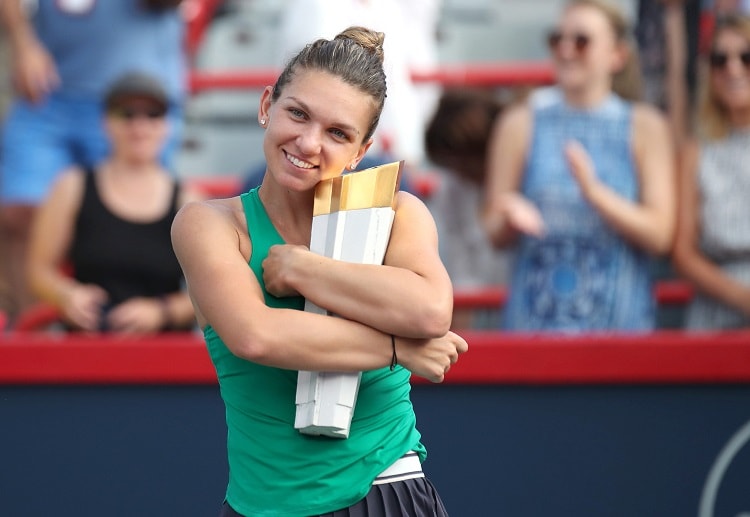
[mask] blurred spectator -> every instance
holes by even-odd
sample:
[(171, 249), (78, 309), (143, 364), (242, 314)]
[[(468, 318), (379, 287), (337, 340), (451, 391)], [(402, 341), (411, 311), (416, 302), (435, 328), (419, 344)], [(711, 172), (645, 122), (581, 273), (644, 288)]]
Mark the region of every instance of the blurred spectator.
[(472, 288), (506, 283), (508, 266), (505, 252), (494, 249), (481, 227), (480, 211), (485, 180), (487, 146), (491, 129), (503, 107), (497, 97), (489, 91), (465, 88), (461, 89), (448, 89), (443, 93), (433, 118), (427, 126), (425, 141), (427, 156), (432, 163), (439, 166), (437, 187), (425, 201), (436, 222), (439, 238), (440, 254), (455, 288)]
[[(193, 309), (187, 294), (182, 288), (183, 276), (171, 246), (170, 228), (177, 210), (194, 196), (180, 187), (171, 174), (159, 163), (159, 155), (168, 134), (167, 110), (169, 101), (166, 93), (158, 81), (148, 75), (130, 73), (117, 80), (106, 95), (104, 128), (111, 142), (111, 154), (94, 169), (73, 167), (62, 173), (54, 184), (49, 197), (40, 206), (33, 224), (30, 239), (28, 274), (30, 286), (39, 298), (56, 306), (65, 322), (73, 329), (130, 332), (147, 332), (190, 328), (193, 324)], [(64, 272), (68, 267), (73, 275)]]
[(44, 198), (56, 177), (65, 169), (77, 164), (92, 168), (108, 153), (107, 140), (101, 126), (100, 101), (107, 85), (120, 75), (131, 70), (144, 70), (160, 78), (169, 93), (171, 140), (164, 150), (163, 158), (166, 165), (178, 142), (184, 89), (183, 23), (177, 8), (178, 0), (36, 0), (30, 3), (19, 0), (3, 0), (0, 4), (0, 15), (10, 41), (16, 97), (8, 113), (3, 134), (3, 150), (0, 168), (0, 228), (5, 234), (0, 253), (5, 255), (5, 276), (15, 297), (16, 311), (23, 310), (31, 301), (23, 273), (29, 227), (35, 208)]
[(703, 6), (702, 0), (639, 0), (638, 5), (637, 23), (635, 32), (641, 58), (641, 68), (644, 80), (644, 101), (652, 103), (665, 111), (672, 127), (673, 137), (678, 144), (693, 130), (690, 125), (694, 112), (697, 70), (695, 64), (698, 55), (701, 17)]
[(0, 122), (4, 119), (12, 95), (11, 88), (11, 78), (9, 73), (10, 67), (10, 53), (9, 42), (6, 34), (4, 32), (0, 34)]
[(713, 11), (714, 15), (720, 18), (726, 15), (737, 14), (745, 14), (750, 12), (750, 0), (705, 0), (711, 10)]
[[(438, 33), (442, 4), (442, 0), (398, 0), (404, 22), (408, 33), (407, 44), (399, 50), (406, 53), (406, 60), (409, 72), (427, 73), (435, 71), (439, 65), (438, 44)], [(416, 111), (409, 110), (409, 114), (417, 116), (422, 136), (434, 113), (443, 89), (441, 83), (434, 81), (414, 82), (413, 86), (417, 102), (415, 106)]]
[[(11, 82), (8, 70), (10, 70), (9, 57), (9, 42), (4, 31), (0, 35), (0, 136), (2, 132), (2, 122), (4, 119), (11, 96)], [(0, 319), (5, 319), (0, 324), (0, 333), (3, 330), (7, 321), (7, 314), (11, 311), (12, 305), (12, 298), (9, 285), (5, 277), (2, 273), (5, 269), (3, 262), (5, 259), (4, 254), (0, 252)], [(2, 231), (0, 231), (0, 249), (5, 248), (7, 244), (4, 239)], [(0, 146), (0, 163), (2, 163), (2, 146)]]
[(747, 201), (750, 187), (750, 18), (730, 16), (719, 21), (714, 32), (701, 104), (700, 139), (689, 143), (685, 152), (680, 180), (680, 213), (674, 259), (675, 268), (695, 285), (697, 292), (687, 311), (685, 324), (688, 329), (724, 329), (750, 326), (750, 205)]
[(658, 111), (633, 99), (637, 84), (632, 78), (637, 65), (624, 16), (617, 8), (601, 0), (574, 0), (567, 4), (548, 40), (556, 71), (557, 87), (543, 102), (533, 102), (507, 109), (499, 122), (490, 143), (485, 226), (493, 242), (500, 246), (516, 245), (508, 301), (504, 310), (504, 328), (514, 330), (587, 331), (602, 330), (647, 331), (654, 327), (655, 313), (649, 255), (666, 254), (671, 248), (675, 221), (674, 154), (666, 120)]
[(737, 14), (742, 15), (750, 15), (750, 0), (703, 0), (702, 6), (700, 36), (698, 45), (700, 54), (707, 54), (712, 44), (714, 28), (717, 19), (723, 18), (724, 16)]

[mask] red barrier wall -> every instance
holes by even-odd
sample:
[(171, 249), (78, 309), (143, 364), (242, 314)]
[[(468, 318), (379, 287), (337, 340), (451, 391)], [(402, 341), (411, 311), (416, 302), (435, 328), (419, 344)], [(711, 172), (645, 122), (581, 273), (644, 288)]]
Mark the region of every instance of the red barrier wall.
[[(494, 332), (462, 332), (471, 348), (450, 371), (445, 382), (451, 384), (619, 384), (700, 383), (750, 383), (750, 331), (690, 334), (677, 331), (663, 331), (641, 335), (614, 334), (593, 336), (525, 335)], [(216, 382), (215, 373), (200, 335), (191, 333), (139, 338), (110, 335), (62, 335), (30, 332), (10, 334), (0, 339), (0, 384), (204, 384)], [(413, 382), (422, 383), (427, 381), (414, 377)]]

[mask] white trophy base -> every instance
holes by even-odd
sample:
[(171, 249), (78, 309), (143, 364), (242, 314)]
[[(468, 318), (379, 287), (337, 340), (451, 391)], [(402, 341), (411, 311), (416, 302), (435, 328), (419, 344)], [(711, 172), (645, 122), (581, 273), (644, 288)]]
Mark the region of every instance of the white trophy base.
[[(395, 213), (391, 207), (376, 207), (317, 215), (313, 219), (310, 249), (318, 254), (347, 262), (367, 264), (382, 264), (388, 242)], [(295, 428), (304, 434), (348, 438), (362, 372), (342, 373), (300, 371), (297, 382)], [(305, 305), (305, 311), (323, 314), (328, 313), (308, 300)]]

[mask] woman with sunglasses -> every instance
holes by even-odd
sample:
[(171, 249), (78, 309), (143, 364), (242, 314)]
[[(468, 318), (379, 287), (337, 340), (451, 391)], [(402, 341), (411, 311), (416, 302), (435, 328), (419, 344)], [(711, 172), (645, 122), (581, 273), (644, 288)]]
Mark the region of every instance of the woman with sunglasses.
[(28, 264), (28, 281), (38, 298), (56, 307), (66, 327), (72, 330), (140, 333), (192, 328), (194, 322), (194, 312), (186, 291), (182, 288), (183, 276), (171, 246), (170, 231), (172, 221), (179, 207), (196, 197), (182, 188), (161, 164), (159, 156), (168, 134), (166, 115), (168, 103), (165, 91), (154, 78), (131, 72), (114, 83), (106, 95), (104, 127), (111, 143), (111, 154), (93, 170), (71, 169), (61, 175), (33, 221)]
[(698, 124), (699, 137), (687, 145), (681, 164), (678, 231), (673, 259), (676, 269), (696, 287), (696, 293), (686, 313), (685, 326), (690, 329), (730, 329), (750, 326), (750, 204), (747, 197), (750, 192), (750, 19), (733, 15), (719, 21), (714, 30), (710, 50), (707, 75), (704, 79)]
[(508, 301), (504, 309), (504, 328), (509, 330), (584, 331), (618, 330), (643, 331), (654, 328), (655, 315), (649, 257), (666, 253), (671, 249), (675, 217), (674, 166), (673, 149), (666, 120), (656, 109), (631, 100), (634, 83), (631, 73), (637, 69), (625, 19), (617, 9), (601, 0), (575, 0), (567, 4), (549, 40), (557, 81), (552, 95), (509, 109), (498, 123), (491, 140), (484, 223), (490, 239), (498, 246), (516, 245)]

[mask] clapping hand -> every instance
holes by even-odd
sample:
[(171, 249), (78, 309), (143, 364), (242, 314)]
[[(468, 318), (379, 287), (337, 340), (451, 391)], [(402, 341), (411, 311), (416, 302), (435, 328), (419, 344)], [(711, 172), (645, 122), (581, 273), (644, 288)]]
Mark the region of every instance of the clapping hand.
[(536, 237), (542, 237), (545, 232), (545, 225), (541, 214), (535, 205), (524, 196), (517, 192), (508, 192), (502, 196), (501, 205), (501, 211), (510, 227), (519, 232), (528, 235)]
[(598, 184), (598, 180), (593, 163), (589, 155), (582, 145), (577, 140), (571, 140), (566, 145), (564, 149), (564, 153), (572, 172), (574, 178), (580, 187), (584, 197), (588, 197), (593, 187)]

